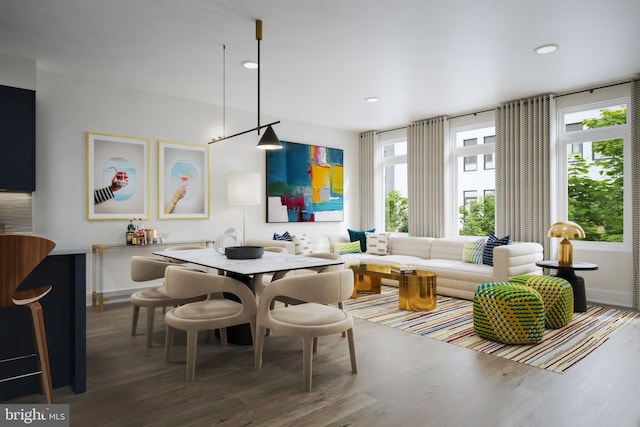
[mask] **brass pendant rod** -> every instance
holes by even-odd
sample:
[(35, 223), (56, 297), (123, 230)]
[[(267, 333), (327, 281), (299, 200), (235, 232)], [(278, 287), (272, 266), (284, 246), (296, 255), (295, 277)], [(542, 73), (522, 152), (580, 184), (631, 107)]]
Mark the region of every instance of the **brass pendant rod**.
[[(260, 60), (260, 43), (262, 39), (262, 20), (256, 20), (256, 39), (258, 42), (258, 88), (258, 102), (257, 109), (258, 107), (257, 127), (241, 132), (228, 136), (224, 136), (221, 138), (216, 139), (212, 139), (208, 144), (210, 144), (228, 139), (248, 133), (253, 131), (257, 131), (258, 135), (260, 135), (260, 129), (268, 127), (280, 123), (280, 121), (276, 121), (265, 125), (260, 125), (260, 67), (261, 69)], [(223, 105), (225, 102), (224, 97), (225, 97), (223, 89)], [(223, 44), (223, 51), (227, 48)], [(223, 72), (223, 81), (224, 79), (224, 70)], [(223, 64), (225, 60), (223, 57)], [(224, 113), (224, 106), (223, 108), (223, 115)], [(223, 116), (223, 123), (225, 119)], [(225, 128), (226, 131), (226, 125)]]
[(258, 135), (260, 135), (260, 91), (260, 71), (261, 67), (260, 48), (260, 43), (262, 39), (262, 20), (256, 20), (256, 39), (258, 44), (257, 47), (257, 62), (258, 66), (257, 71), (257, 125)]
[(222, 137), (225, 138), (226, 136), (226, 46), (227, 45), (223, 44), (223, 89), (222, 87), (223, 93), (223, 133)]

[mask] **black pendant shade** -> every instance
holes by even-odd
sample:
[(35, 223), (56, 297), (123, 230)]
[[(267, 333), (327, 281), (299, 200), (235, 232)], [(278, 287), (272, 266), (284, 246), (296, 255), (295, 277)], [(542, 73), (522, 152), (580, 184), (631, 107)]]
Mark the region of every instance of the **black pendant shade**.
[(268, 150), (273, 150), (282, 149), (283, 147), (279, 139), (276, 134), (271, 125), (269, 125), (264, 133), (257, 146), (257, 148)]

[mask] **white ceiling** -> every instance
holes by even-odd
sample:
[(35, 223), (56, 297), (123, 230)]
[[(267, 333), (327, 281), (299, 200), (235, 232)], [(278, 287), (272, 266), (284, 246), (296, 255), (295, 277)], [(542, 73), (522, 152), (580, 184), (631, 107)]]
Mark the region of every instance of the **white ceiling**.
[[(226, 107), (257, 112), (257, 72), (241, 68), (240, 62), (256, 58), (255, 19), (263, 20), (261, 84), (261, 112), (265, 115), (355, 131), (401, 127), (412, 121), (444, 114), (454, 115), (493, 107), (501, 102), (547, 92), (559, 92), (627, 79), (640, 74), (640, 0), (400, 0), (0, 0), (0, 52), (38, 60), (39, 69), (71, 74), (113, 84), (222, 105), (222, 44), (226, 45)], [(536, 46), (556, 42), (561, 49), (545, 57), (532, 52)], [(382, 98), (378, 104), (369, 104), (363, 100), (370, 95)]]

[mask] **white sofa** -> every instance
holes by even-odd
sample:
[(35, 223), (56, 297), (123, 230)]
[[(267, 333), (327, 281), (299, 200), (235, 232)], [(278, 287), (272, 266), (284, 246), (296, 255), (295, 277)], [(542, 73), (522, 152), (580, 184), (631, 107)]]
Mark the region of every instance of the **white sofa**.
[[(442, 238), (414, 237), (390, 234), (386, 255), (376, 255), (368, 253), (348, 254), (341, 255), (347, 265), (362, 263), (369, 263), (389, 265), (402, 264), (416, 269), (432, 271), (437, 275), (437, 294), (472, 300), (477, 285), (484, 283), (505, 281), (514, 276), (524, 274), (542, 274), (542, 269), (534, 264), (543, 259), (543, 246), (537, 243), (527, 242), (514, 242), (513, 244), (495, 247), (493, 253), (493, 266), (482, 264), (475, 264), (463, 261), (463, 251), (465, 242), (472, 242), (479, 238)], [(325, 252), (333, 252), (333, 244), (349, 242), (349, 236), (308, 236), (312, 253)], [(285, 247), (289, 253), (296, 253), (295, 243), (288, 241), (248, 239), (246, 245)], [(398, 285), (392, 281), (385, 281), (386, 285)]]

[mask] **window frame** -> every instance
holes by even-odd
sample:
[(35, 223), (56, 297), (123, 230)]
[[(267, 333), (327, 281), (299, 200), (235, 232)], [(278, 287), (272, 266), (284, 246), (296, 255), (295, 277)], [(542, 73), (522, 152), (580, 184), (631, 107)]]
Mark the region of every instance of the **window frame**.
[(386, 230), (385, 181), (385, 168), (388, 166), (393, 166), (401, 164), (408, 164), (408, 159), (407, 154), (403, 154), (391, 157), (384, 157), (384, 146), (389, 144), (408, 143), (408, 138), (406, 129), (400, 129), (378, 134), (378, 138), (375, 142), (374, 147), (375, 152), (374, 159), (376, 162), (374, 169), (375, 180), (378, 184), (380, 191), (375, 198), (375, 227), (379, 230)]
[[(625, 181), (623, 192), (623, 230), (624, 242), (607, 242), (576, 240), (571, 240), (574, 247), (578, 249), (617, 251), (631, 251), (632, 233), (632, 222), (631, 163), (631, 145), (630, 106), (631, 100), (629, 96), (621, 97), (604, 97), (596, 101), (580, 103), (576, 102), (566, 106), (557, 108), (557, 139), (555, 153), (557, 182), (556, 195), (556, 218), (553, 222), (568, 219), (568, 177), (567, 158), (569, 145), (574, 144), (622, 138), (624, 142), (624, 149), (623, 174)], [(617, 125), (594, 129), (567, 131), (564, 119), (565, 115), (578, 112), (605, 108), (609, 108), (616, 105), (627, 105), (627, 123), (623, 125)]]

